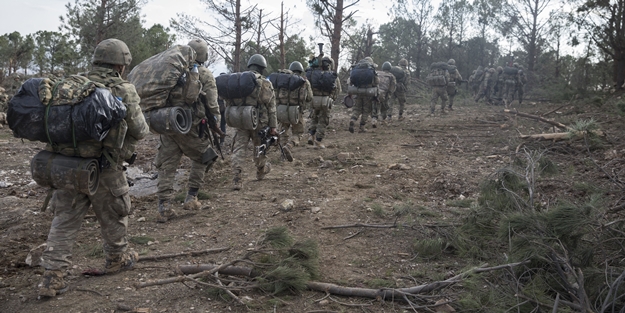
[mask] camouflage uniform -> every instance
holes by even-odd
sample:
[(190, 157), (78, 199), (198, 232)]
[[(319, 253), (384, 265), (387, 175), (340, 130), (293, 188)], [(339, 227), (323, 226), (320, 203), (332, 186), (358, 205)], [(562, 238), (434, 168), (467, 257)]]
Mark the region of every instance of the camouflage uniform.
[[(325, 131), (330, 121), (330, 107), (324, 107), (321, 109), (315, 109), (311, 108), (311, 117), (308, 131), (310, 135), (308, 142), (308, 144), (315, 144), (322, 149), (324, 146), (319, 144), (326, 135)], [(339, 78), (337, 76), (335, 83), (336, 88), (332, 91), (326, 91), (314, 88), (312, 88), (313, 96), (328, 96), (334, 103), (341, 92), (341, 86)], [(326, 72), (332, 72), (331, 64), (327, 69), (318, 69)]]
[(527, 82), (523, 67), (519, 65), (519, 71), (517, 77), (517, 81), (515, 87), (518, 98), (519, 104), (521, 104), (523, 100), (524, 92), (524, 87)]
[(447, 85), (447, 91), (449, 102), (449, 107), (448, 105), (449, 110), (453, 110), (453, 102), (454, 98), (457, 93), (457, 86), (462, 80), (462, 76), (458, 71), (455, 65), (455, 60), (451, 58), (448, 62), (449, 66), (450, 65), (448, 70), (450, 77), (450, 79)]
[[(299, 91), (290, 91), (293, 92), (297, 92), (306, 94), (304, 103), (298, 103), (300, 108), (299, 123), (297, 124), (284, 123), (280, 123), (280, 126), (283, 132), (280, 136), (280, 142), (289, 145), (291, 144), (289, 132), (290, 127), (293, 136), (299, 138), (304, 132), (304, 121), (303, 112), (309, 107), (311, 107), (311, 103), (313, 98), (313, 93), (310, 82), (306, 80), (304, 85), (300, 87)], [(286, 73), (294, 73), (289, 70), (281, 70), (281, 72)], [(299, 146), (299, 140), (291, 142), (294, 144)], [(305, 75), (300, 75), (305, 79), (306, 79)], [(282, 101), (279, 98), (278, 101)], [(283, 103), (277, 103), (278, 105)]]
[[(125, 118), (128, 128), (121, 151), (111, 150), (102, 147), (102, 142), (91, 140), (80, 144), (91, 145), (98, 149), (104, 149), (115, 162), (108, 168), (103, 169), (100, 174), (99, 186), (96, 193), (92, 196), (68, 190), (55, 190), (51, 199), (51, 206), (54, 216), (48, 237), (46, 250), (42, 253), (42, 266), (49, 270), (66, 270), (71, 264), (71, 250), (78, 231), (89, 208), (91, 206), (101, 227), (101, 233), (108, 270), (112, 264), (120, 261), (127, 248), (127, 233), (128, 215), (131, 208), (130, 198), (128, 193), (129, 189), (122, 163), (134, 153), (137, 143), (150, 132), (139, 105), (140, 99), (135, 90), (134, 86), (122, 79), (119, 73), (110, 68), (94, 65), (93, 70), (88, 73), (87, 77), (92, 80), (103, 84), (109, 87), (113, 95), (120, 97), (127, 108), (127, 114)], [(105, 141), (115, 133), (111, 130)], [(68, 148), (61, 145), (59, 149)], [(54, 296), (53, 293), (46, 296)]]
[[(172, 106), (179, 106), (185, 109), (190, 109), (193, 113), (193, 117), (191, 130), (186, 134), (160, 135), (160, 144), (157, 155), (155, 160), (155, 164), (158, 170), (158, 189), (157, 194), (160, 203), (170, 201), (174, 193), (175, 174), (183, 155), (187, 156), (192, 162), (188, 182), (188, 188), (196, 192), (203, 185), (205, 173), (208, 163), (203, 162), (202, 157), (209, 147), (210, 143), (207, 135), (203, 134), (200, 139), (199, 129), (202, 121), (206, 119), (205, 110), (202, 104), (198, 101), (191, 105), (186, 104), (183, 99), (171, 99)], [(217, 102), (217, 89), (214, 77), (210, 71), (204, 67), (199, 67), (199, 78), (202, 85), (202, 91), (207, 95), (209, 111), (216, 117), (220, 117), (219, 106)], [(166, 205), (159, 206), (159, 212), (170, 209)]]
[[(361, 95), (353, 95), (354, 102), (352, 114), (350, 121), (349, 128), (350, 132), (354, 133), (353, 132), (355, 122), (360, 118), (359, 132), (365, 132), (366, 130), (364, 127), (369, 117), (372, 115), (374, 103), (376, 101), (373, 96)], [(379, 85), (379, 78), (376, 72), (371, 86), (376, 87)], [(359, 62), (366, 62), (371, 64), (375, 67), (377, 66), (370, 57), (367, 57)]]
[(505, 85), (504, 77), (503, 73), (503, 69), (500, 65), (498, 68), (497, 66), (496, 79), (495, 77), (496, 81), (494, 88), (493, 86), (493, 97), (496, 101), (496, 103), (497, 103), (501, 102), (502, 98), (502, 96)]
[[(204, 157), (210, 146), (210, 142), (207, 127), (206, 109), (203, 103), (197, 99), (192, 103), (185, 99), (185, 94), (171, 94), (167, 101), (170, 106), (177, 106), (192, 112), (192, 127), (187, 134), (160, 135), (160, 143), (155, 160), (155, 164), (158, 171), (158, 182), (157, 186), (158, 206), (157, 222), (165, 222), (177, 215), (171, 207), (171, 199), (174, 193), (175, 173), (184, 154), (192, 161), (188, 182), (188, 191), (184, 203), (183, 209), (199, 208), (200, 204), (197, 200), (199, 189), (203, 184), (206, 170), (211, 165), (211, 161)], [(217, 89), (215, 80), (212, 74), (203, 64), (208, 58), (208, 47), (205, 41), (193, 39), (188, 44), (196, 54), (194, 66), (197, 70), (197, 77), (202, 88), (200, 92), (206, 95), (206, 106), (215, 119), (218, 124), (221, 117), (217, 100)]]
[(437, 68), (436, 70), (432, 70), (428, 76), (428, 78), (433, 77), (437, 77), (444, 76), (444, 81), (438, 82), (438, 80), (434, 86), (433, 83), (429, 83), (432, 89), (432, 93), (430, 109), (430, 113), (434, 115), (436, 103), (439, 97), (440, 97), (442, 101), (441, 106), (441, 112), (445, 114), (445, 110), (447, 99), (448, 101), (447, 84), (444, 82), (449, 82), (450, 80), (449, 72), (445, 69), (441, 68)]
[[(398, 62), (404, 72), (404, 76), (401, 80), (397, 80), (397, 88), (393, 94), (393, 98), (397, 100), (399, 107), (399, 118), (402, 119), (404, 108), (406, 101), (406, 97), (407, 87), (409, 83), (411, 75), (410, 71), (407, 69), (408, 63), (406, 59), (402, 59)], [(392, 118), (393, 109), (393, 105), (389, 98), (388, 118)]]
[[(390, 116), (390, 108), (389, 103), (391, 98), (395, 92), (397, 88), (397, 84), (395, 76), (388, 71), (384, 70), (386, 71), (379, 72), (378, 75), (380, 82), (377, 100), (378, 105), (374, 106), (373, 118), (377, 118), (378, 114), (378, 106), (381, 115), (385, 121), (387, 115)], [(388, 79), (388, 83), (384, 81)]]
[[(502, 97), (504, 99), (506, 106), (511, 104), (514, 100), (515, 94), (517, 90), (516, 89), (518, 82), (518, 72), (516, 75), (506, 74), (505, 71), (503, 76), (504, 78), (505, 86), (504, 91)], [(518, 69), (518, 66), (515, 62), (514, 67)]]
[[(242, 169), (246, 158), (250, 156), (247, 147), (250, 139), (255, 147), (260, 146), (261, 142), (258, 131), (267, 126), (273, 129), (277, 128), (276, 105), (276, 101), (272, 84), (261, 74), (256, 69), (248, 67), (256, 76), (258, 92), (254, 91), (252, 95), (257, 94), (257, 97), (249, 96), (244, 99), (227, 99), (227, 106), (236, 105), (252, 105), (257, 106), (259, 113), (258, 127), (254, 130), (247, 130), (235, 128), (234, 133), (232, 147), (232, 166), (234, 177), (233, 181), (235, 190), (240, 190), (242, 186)], [(256, 178), (261, 181), (271, 168), (264, 154), (258, 156), (253, 152), (253, 157), (254, 163), (257, 169)]]
[(483, 78), (483, 80), (480, 86), (480, 90), (478, 94), (474, 99), (476, 103), (483, 97), (485, 97), (487, 102), (487, 103), (491, 103), (491, 99), (490, 95), (495, 81), (496, 81), (495, 74), (495, 69), (491, 68), (486, 70), (485, 70)]

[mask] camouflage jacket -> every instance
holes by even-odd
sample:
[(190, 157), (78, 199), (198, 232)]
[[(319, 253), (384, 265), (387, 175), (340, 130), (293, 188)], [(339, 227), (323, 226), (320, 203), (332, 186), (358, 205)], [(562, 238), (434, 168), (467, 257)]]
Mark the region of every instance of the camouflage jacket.
[(391, 94), (395, 92), (397, 88), (397, 83), (396, 79), (394, 75), (388, 71), (382, 71), (377, 73), (380, 81), (379, 86), (379, 94), (382, 95)]
[(463, 80), (461, 75), (455, 66), (451, 69), (449, 70), (450, 80), (451, 81), (456, 82), (460, 82)]
[[(76, 150), (72, 144), (63, 144), (53, 149), (48, 143), (46, 149), (50, 151), (56, 151), (62, 154), (72, 156), (77, 154), (84, 157), (96, 157), (101, 155), (105, 149), (118, 166), (122, 164), (124, 160), (129, 159), (135, 151), (138, 141), (142, 139), (149, 134), (149, 128), (139, 105), (140, 99), (133, 85), (122, 79), (118, 73), (111, 69), (103, 67), (94, 66), (92, 70), (85, 75), (91, 80), (101, 83), (108, 87), (113, 95), (120, 98), (127, 108), (126, 116), (123, 122), (112, 128), (107, 136), (103, 141), (89, 140), (79, 143)], [(112, 149), (107, 147), (113, 146), (119, 135), (123, 126), (127, 126), (127, 130), (123, 139), (123, 144), (121, 149)]]

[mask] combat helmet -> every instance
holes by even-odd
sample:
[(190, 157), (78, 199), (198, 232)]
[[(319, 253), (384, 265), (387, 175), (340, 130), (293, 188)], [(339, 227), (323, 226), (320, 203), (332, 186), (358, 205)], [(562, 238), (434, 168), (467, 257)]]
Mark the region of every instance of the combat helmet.
[(382, 68), (383, 71), (390, 71), (392, 67), (391, 63), (387, 61), (383, 63)]
[(101, 41), (96, 47), (92, 59), (92, 64), (107, 64), (128, 66), (132, 62), (132, 57), (129, 49), (127, 45), (122, 41), (118, 39), (111, 38)]
[(303, 65), (299, 62), (297, 61), (293, 61), (295, 62), (290, 63), (289, 68), (291, 71), (295, 72), (299, 71), (301, 73), (305, 72), (304, 71)]
[(208, 59), (208, 46), (206, 42), (202, 40), (198, 39), (192, 39), (188, 44), (196, 53), (196, 61), (201, 64), (202, 63), (206, 62)]
[(333, 70), (333, 68), (334, 62), (332, 58), (325, 56), (324, 56), (321, 61), (322, 61), (322, 67), (326, 67), (327, 66), (329, 70)]
[(455, 60), (453, 59), (449, 59), (447, 63), (450, 65), (455, 65)]
[(502, 66), (498, 66), (497, 68), (497, 72), (499, 73), (503, 72), (503, 67)]
[(258, 54), (253, 54), (248, 61), (247, 66), (248, 68), (253, 65), (255, 65), (264, 69), (265, 68), (267, 67), (267, 63), (265, 58), (262, 55)]
[(399, 60), (398, 64), (403, 67), (407, 67), (408, 65), (408, 61), (404, 58), (403, 58)]
[(513, 67), (518, 68), (519, 68), (519, 64), (515, 62), (514, 64), (513, 62)]

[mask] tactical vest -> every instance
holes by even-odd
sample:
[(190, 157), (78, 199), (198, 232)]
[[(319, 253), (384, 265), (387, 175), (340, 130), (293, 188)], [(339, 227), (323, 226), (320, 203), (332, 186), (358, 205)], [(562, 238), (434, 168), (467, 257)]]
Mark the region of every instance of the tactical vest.
[(431, 86), (439, 87), (446, 86), (448, 82), (447, 67), (447, 63), (443, 62), (434, 62), (430, 67), (430, 73), (426, 78), (426, 82)]

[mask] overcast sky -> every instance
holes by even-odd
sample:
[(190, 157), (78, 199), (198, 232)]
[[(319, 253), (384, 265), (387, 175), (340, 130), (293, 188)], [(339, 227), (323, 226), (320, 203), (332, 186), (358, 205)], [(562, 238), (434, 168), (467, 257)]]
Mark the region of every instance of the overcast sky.
[[(60, 24), (59, 17), (65, 15), (66, 11), (65, 5), (70, 2), (74, 4), (74, 0), (0, 0), (3, 15), (0, 21), (0, 35), (17, 31), (23, 35), (32, 34), (40, 30), (58, 31)], [(202, 18), (210, 19), (212, 14), (206, 11), (206, 6), (202, 4), (200, 0), (148, 0), (147, 4), (143, 7), (142, 12), (144, 22), (144, 27), (148, 28), (157, 22), (169, 28), (169, 20), (176, 17), (176, 13), (187, 13)], [(371, 0), (362, 0), (358, 5), (359, 11), (356, 16), (359, 23), (363, 23), (368, 19), (372, 24), (378, 25), (389, 21), (388, 11), (391, 1), (383, 3)], [(302, 21), (302, 34), (307, 40), (309, 35), (320, 36), (314, 30), (313, 18), (305, 4), (305, 0), (285, 1), (285, 11), (290, 10), (289, 14), (294, 18)], [(247, 6), (251, 3), (258, 3), (258, 7), (262, 8), (267, 12), (273, 12), (273, 16), (279, 16), (281, 0), (248, 1), (243, 0), (243, 7)]]

